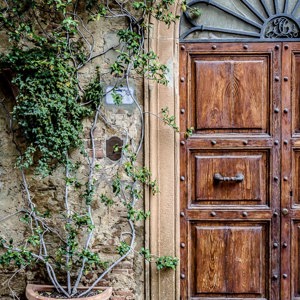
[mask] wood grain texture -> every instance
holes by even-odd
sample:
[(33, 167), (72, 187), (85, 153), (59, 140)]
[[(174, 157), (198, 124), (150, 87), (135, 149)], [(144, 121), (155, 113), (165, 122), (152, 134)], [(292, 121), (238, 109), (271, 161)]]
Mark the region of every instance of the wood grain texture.
[[(242, 43), (219, 43), (213, 48), (213, 44), (186, 43), (180, 53), (180, 97), (181, 101), (180, 136), (184, 142), (181, 148), (181, 184), (181, 243), (185, 244), (181, 251), (181, 299), (250, 299), (287, 300), (291, 298), (282, 298), (280, 286), (282, 282), (281, 244), (281, 186), (283, 181), (281, 177), (282, 130), (282, 53), (283, 46), (273, 43), (248, 43), (246, 48)], [(238, 182), (217, 182), (213, 179), (215, 173), (219, 173), (224, 177), (234, 177), (239, 173), (243, 174), (245, 180)], [(197, 130), (186, 140), (184, 133), (190, 126)]]
[(220, 132), (225, 132), (233, 128), (235, 132), (243, 130), (246, 131), (263, 132), (267, 132), (267, 107), (269, 104), (268, 77), (268, 71), (269, 67), (267, 58), (262, 58), (255, 61), (251, 60), (247, 57), (234, 57), (230, 60), (226, 57), (217, 56), (215, 61), (200, 57), (195, 58), (195, 79), (197, 88), (195, 89), (196, 117), (196, 130), (200, 131), (213, 129)]
[[(248, 201), (252, 200), (261, 202), (265, 197), (264, 193), (266, 189), (265, 185), (266, 181), (266, 164), (262, 155), (234, 155), (234, 153), (219, 156), (196, 156), (195, 180), (196, 198), (197, 201), (206, 200), (240, 201)], [(231, 181), (217, 182), (214, 177), (216, 173), (226, 177), (234, 177), (239, 175), (244, 177), (243, 181), (239, 182)]]
[[(266, 249), (264, 248), (263, 233), (263, 226), (239, 226), (229, 225), (227, 226), (218, 226), (196, 227), (196, 235), (197, 239), (196, 244), (196, 277), (197, 293), (201, 293), (236, 294), (242, 293), (253, 294), (259, 294), (262, 298), (264, 289), (263, 285), (266, 275), (263, 271), (265, 263)], [(252, 278), (255, 280), (248, 280)]]
[(300, 221), (294, 221), (293, 224), (291, 240), (292, 256), (291, 264), (292, 276), (293, 280), (292, 281), (293, 290), (292, 288), (293, 293), (293, 297), (300, 297)]

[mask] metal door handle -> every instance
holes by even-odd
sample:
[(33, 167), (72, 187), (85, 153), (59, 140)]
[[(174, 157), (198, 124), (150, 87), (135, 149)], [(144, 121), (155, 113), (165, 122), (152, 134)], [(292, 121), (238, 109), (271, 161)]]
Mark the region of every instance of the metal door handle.
[(239, 172), (236, 176), (232, 177), (229, 177), (223, 176), (219, 173), (215, 173), (213, 177), (213, 179), (217, 182), (222, 182), (220, 181), (227, 182), (242, 182), (244, 179), (244, 175), (240, 173)]

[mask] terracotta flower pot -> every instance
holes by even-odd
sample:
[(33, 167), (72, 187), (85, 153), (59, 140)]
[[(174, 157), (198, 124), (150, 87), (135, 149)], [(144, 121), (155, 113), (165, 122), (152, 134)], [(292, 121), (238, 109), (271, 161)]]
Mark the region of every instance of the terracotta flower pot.
[[(53, 286), (46, 285), (42, 285), (28, 284), (26, 288), (26, 296), (28, 300), (66, 300), (65, 298), (53, 298), (45, 296), (40, 295), (39, 292), (45, 292), (54, 290)], [(110, 297), (112, 293), (112, 288), (110, 287), (98, 287), (93, 289), (93, 290), (102, 291), (102, 292), (96, 295), (90, 296), (86, 296), (82, 298), (72, 298), (66, 299), (69, 300), (108, 300)], [(84, 290), (87, 288), (81, 287), (79, 287), (78, 290)]]

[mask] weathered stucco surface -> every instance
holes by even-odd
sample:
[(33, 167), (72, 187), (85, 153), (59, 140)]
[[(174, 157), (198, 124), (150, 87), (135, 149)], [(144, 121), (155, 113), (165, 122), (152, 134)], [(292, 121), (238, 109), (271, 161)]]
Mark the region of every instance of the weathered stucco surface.
[[(20, 174), (14, 166), (17, 155), (17, 152), (13, 144), (6, 111), (0, 105), (0, 234), (15, 241), (21, 240), (28, 230), (20, 220), (20, 214), (16, 213), (26, 207), (26, 199), (22, 193)], [(141, 133), (140, 115), (136, 105), (132, 104), (126, 106), (104, 105), (103, 109), (107, 112), (108, 127), (100, 120), (95, 131), (96, 161), (98, 166), (95, 177), (98, 181), (96, 194), (100, 195), (112, 181), (109, 175), (114, 174), (118, 164), (106, 157), (106, 140), (113, 136), (125, 139), (124, 128), (128, 133), (131, 144), (137, 146), (137, 140)], [(96, 228), (92, 248), (100, 253), (102, 258), (110, 261), (119, 256), (115, 250), (120, 241), (122, 231), (127, 230), (127, 214), (123, 206), (119, 204), (107, 209), (98, 199), (93, 205)], [(134, 253), (127, 259), (117, 266), (100, 284), (105, 285), (111, 285), (114, 289), (113, 299), (117, 300), (144, 299), (144, 261), (138, 254)], [(49, 208), (57, 214), (57, 225), (59, 225), (59, 212), (63, 205), (63, 188), (64, 176), (62, 170), (58, 170), (52, 177), (44, 179), (30, 176), (29, 187), (35, 202), (40, 210), (45, 211)], [(25, 270), (17, 274), (0, 269), (0, 300), (13, 299), (12, 291), (23, 300), (26, 282), (34, 282), (45, 281), (43, 273), (38, 266), (34, 271)], [(121, 24), (108, 21), (103, 22), (89, 23), (89, 30), (95, 35), (95, 52), (101, 52), (110, 47), (118, 44), (118, 40), (114, 32)], [(103, 74), (102, 79), (108, 85), (114, 81), (110, 76), (109, 65), (116, 55), (109, 52), (106, 56), (95, 60), (80, 71), (80, 81), (82, 85), (86, 85), (94, 74), (96, 66), (99, 65)], [(143, 100), (143, 79), (138, 77), (131, 79), (130, 84), (134, 88), (136, 97), (141, 103)], [(141, 220), (137, 226), (137, 249), (144, 247), (144, 225)], [(0, 99), (11, 111), (13, 99), (2, 94)], [(86, 146), (90, 145), (88, 120), (85, 124), (84, 142)], [(5, 51), (7, 43), (5, 34), (0, 34), (0, 52)], [(89, 284), (97, 275), (93, 273), (87, 273), (83, 283)], [(86, 176), (83, 167), (79, 176)], [(74, 159), (79, 154), (74, 151), (73, 155)], [(139, 159), (142, 163), (143, 157), (141, 152)], [(74, 205), (81, 206), (80, 202)], [(143, 203), (139, 204), (143, 208)]]

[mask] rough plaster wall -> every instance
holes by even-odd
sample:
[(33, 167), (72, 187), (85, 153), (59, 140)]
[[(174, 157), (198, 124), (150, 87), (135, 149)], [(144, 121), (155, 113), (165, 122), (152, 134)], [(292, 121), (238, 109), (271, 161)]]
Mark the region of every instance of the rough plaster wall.
[[(15, 240), (22, 239), (27, 230), (19, 220), (19, 214), (5, 220), (8, 214), (16, 212), (26, 206), (26, 199), (22, 197), (20, 175), (14, 166), (17, 153), (12, 143), (5, 111), (0, 108), (0, 235), (11, 237)], [(100, 167), (95, 176), (99, 181), (97, 185), (97, 194), (101, 194), (110, 181), (104, 181), (104, 174), (113, 174), (117, 164), (106, 157), (106, 140), (113, 136), (124, 138), (118, 127), (126, 129), (132, 138), (131, 142), (136, 146), (136, 140), (140, 135), (140, 115), (135, 104), (126, 106), (103, 105), (112, 127), (108, 128), (100, 121), (95, 132), (96, 155), (97, 163)], [(117, 205), (107, 210), (99, 201), (95, 201), (93, 205), (96, 226), (93, 244), (93, 249), (101, 253), (101, 257), (108, 260), (119, 257), (116, 253), (116, 247), (119, 243), (122, 230), (127, 230), (126, 213), (121, 205)], [(114, 286), (114, 300), (144, 299), (144, 262), (137, 254), (133, 254), (116, 267), (100, 284)], [(57, 172), (51, 177), (44, 179), (29, 177), (29, 185), (35, 202), (42, 211), (50, 208), (58, 213), (63, 204), (63, 173)], [(95, 36), (95, 52), (102, 52), (109, 47), (119, 44), (114, 32), (120, 25), (114, 21), (112, 22), (89, 23), (89, 29)], [(96, 65), (100, 66), (101, 72), (106, 72), (102, 79), (108, 85), (113, 82), (109, 75), (109, 65), (115, 57), (115, 54), (109, 53), (103, 58), (97, 59), (80, 71), (80, 81), (83, 86), (87, 84), (94, 73)], [(39, 270), (30, 271), (26, 270), (16, 275), (11, 281), (11, 286), (20, 299), (24, 299), (24, 290), (27, 282), (48, 282), (44, 278), (44, 273)], [(0, 270), (0, 299), (4, 300), (13, 298), (7, 284), (13, 273), (9, 271)], [(140, 102), (143, 98), (143, 79), (137, 77), (132, 79), (130, 83), (135, 88), (135, 95)], [(137, 227), (137, 249), (144, 245), (144, 226), (141, 221)], [(86, 145), (90, 145), (88, 126), (88, 120), (85, 124), (84, 140)], [(5, 35), (1, 34), (0, 52), (5, 51), (7, 43)], [(92, 282), (96, 275), (90, 272), (84, 279), (84, 283)], [(76, 158), (76, 152), (71, 155)], [(142, 153), (139, 158), (142, 162)], [(6, 103), (12, 100), (6, 99)], [(84, 171), (80, 174), (84, 177)], [(81, 204), (74, 202), (77, 206)]]

